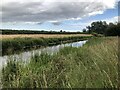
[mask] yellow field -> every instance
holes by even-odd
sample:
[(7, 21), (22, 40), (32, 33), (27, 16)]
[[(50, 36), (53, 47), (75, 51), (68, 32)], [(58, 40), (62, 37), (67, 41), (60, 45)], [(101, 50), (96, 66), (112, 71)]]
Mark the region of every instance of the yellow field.
[(93, 36), (90, 34), (23, 34), (25, 35), (21, 34), (17, 34), (19, 35), (0, 35), (0, 39), (7, 39), (20, 38), (30, 37), (33, 38), (41, 38), (39, 37), (48, 38), (57, 38), (58, 36), (58, 38), (62, 37), (66, 37), (77, 36)]

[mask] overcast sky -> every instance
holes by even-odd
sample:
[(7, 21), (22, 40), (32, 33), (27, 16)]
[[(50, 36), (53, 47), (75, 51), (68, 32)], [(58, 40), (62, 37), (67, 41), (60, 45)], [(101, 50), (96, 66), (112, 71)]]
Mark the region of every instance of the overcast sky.
[(108, 23), (111, 22), (116, 22), (118, 19), (118, 0), (76, 0), (34, 0), (2, 0), (2, 3), (0, 3), (0, 8), (2, 8), (0, 11), (0, 17), (2, 17), (2, 23), (0, 23), (0, 28), (15, 29), (24, 29), (31, 30), (29, 29), (36, 30), (53, 30), (60, 31), (58, 30), (75, 31), (80, 31), (88, 25), (90, 25), (91, 22), (99, 20), (107, 21)]

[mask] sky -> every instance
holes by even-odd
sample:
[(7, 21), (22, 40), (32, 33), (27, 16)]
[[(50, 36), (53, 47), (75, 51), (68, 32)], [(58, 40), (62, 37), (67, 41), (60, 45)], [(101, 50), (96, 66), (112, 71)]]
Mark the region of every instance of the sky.
[(2, 29), (8, 29), (27, 30), (35, 30), (60, 31), (60, 30), (67, 31), (71, 31), (73, 32), (80, 31), (90, 24), (95, 21), (106, 21), (107, 23), (112, 22), (114, 23), (118, 21), (118, 2), (119, 0), (77, 0), (2, 0), (2, 3), (0, 3), (0, 15), (2, 22), (1, 20), (0, 27)]

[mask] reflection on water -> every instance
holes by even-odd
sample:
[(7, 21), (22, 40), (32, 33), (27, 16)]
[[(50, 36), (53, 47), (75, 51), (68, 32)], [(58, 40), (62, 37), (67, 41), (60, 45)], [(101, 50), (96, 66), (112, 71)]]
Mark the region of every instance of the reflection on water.
[(39, 55), (42, 53), (47, 53), (52, 54), (57, 52), (61, 49), (67, 46), (77, 47), (81, 47), (82, 45), (86, 43), (86, 41), (80, 41), (76, 42), (70, 43), (58, 45), (50, 47), (42, 48), (35, 50), (25, 52), (19, 53), (21, 54), (16, 54), (8, 56), (4, 56), (2, 57), (1, 55), (0, 60), (0, 70), (4, 65), (8, 64), (7, 63), (8, 58), (10, 61), (10, 59), (13, 60), (13, 59), (18, 60), (22, 60), (20, 61), (24, 60), (24, 62), (26, 62), (30, 60), (30, 58), (36, 54), (40, 54)]

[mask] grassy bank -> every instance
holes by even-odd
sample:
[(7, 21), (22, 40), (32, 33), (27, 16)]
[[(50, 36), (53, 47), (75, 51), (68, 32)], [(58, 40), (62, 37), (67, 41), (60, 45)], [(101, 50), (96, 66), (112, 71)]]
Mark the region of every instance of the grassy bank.
[(90, 37), (92, 36), (84, 36), (86, 37), (82, 36), (70, 36), (72, 37), (68, 37), (54, 38), (21, 38), (7, 39), (2, 39), (2, 53), (3, 55), (8, 54), (14, 53), (20, 51), (33, 48), (36, 48), (44, 46), (48, 46), (55, 45), (67, 42), (72, 42), (80, 40), (85, 40), (89, 38)]
[(61, 50), (56, 54), (52, 55), (44, 54), (39, 55), (41, 56), (35, 55), (35, 56), (31, 58), (31, 60), (29, 64), (25, 65), (21, 62), (12, 61), (8, 62), (7, 66), (2, 70), (2, 84), (4, 88), (6, 87), (10, 87), (14, 88), (17, 87), (21, 88), (25, 87), (34, 88), (41, 88), (39, 87), (46, 88), (95, 88), (113, 88), (117, 87), (118, 83), (118, 66), (117, 68), (118, 60), (118, 39), (114, 37), (105, 38), (103, 37), (101, 38), (93, 38), (88, 41), (84, 46), (79, 48), (67, 47)]

